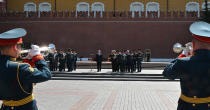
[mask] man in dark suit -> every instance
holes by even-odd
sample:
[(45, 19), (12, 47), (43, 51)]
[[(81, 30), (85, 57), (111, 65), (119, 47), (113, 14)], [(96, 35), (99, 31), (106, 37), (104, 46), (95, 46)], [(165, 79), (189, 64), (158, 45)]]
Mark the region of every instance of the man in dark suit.
[(101, 67), (103, 59), (103, 56), (101, 50), (99, 49), (96, 55), (97, 68), (97, 72), (100, 72), (101, 71)]
[(56, 50), (55, 49), (53, 56), (54, 61), (53, 64), (53, 71), (57, 71), (58, 67), (58, 54)]
[(178, 58), (171, 62), (171, 64), (167, 66), (163, 72), (163, 75), (167, 78), (171, 79), (180, 78), (181, 91), (181, 95), (178, 102), (178, 106), (177, 110), (210, 110), (210, 24), (206, 22), (201, 21), (193, 23), (190, 27), (190, 32), (192, 33), (193, 37), (192, 43), (193, 45), (193, 55), (190, 57)]
[(127, 51), (127, 65), (128, 69), (127, 67), (128, 71), (129, 72), (133, 73), (134, 71), (134, 55), (132, 51)]
[(72, 72), (73, 71), (74, 61), (74, 54), (73, 54), (71, 49), (68, 49), (68, 51), (65, 57), (67, 65), (68, 71), (68, 72)]
[(142, 68), (143, 54), (144, 53), (140, 51), (142, 50), (138, 49), (138, 51), (136, 55), (137, 67), (137, 71), (140, 72), (141, 72)]
[(110, 59), (112, 66), (112, 72), (117, 72), (117, 55), (116, 50), (112, 50), (110, 57)]
[(65, 71), (65, 61), (66, 63), (65, 54), (63, 51), (63, 50), (60, 50), (59, 54), (58, 55), (59, 69), (60, 73), (61, 71)]
[(121, 56), (120, 64), (120, 68), (121, 72), (126, 72), (126, 63), (127, 59), (126, 61), (127, 58), (126, 51), (122, 51)]
[(26, 30), (22, 28), (17, 28), (0, 34), (0, 69), (1, 67), (0, 76), (0, 88), (1, 86), (0, 94), (0, 98), (3, 102), (1, 109), (2, 110), (38, 110), (37, 106), (36, 105), (36, 100), (34, 99), (33, 88), (33, 83), (38, 83), (46, 81), (50, 79), (51, 77), (51, 73), (48, 67), (48, 66), (40, 52), (39, 46), (35, 45), (30, 46), (33, 48), (29, 51), (29, 55), (36, 68), (31, 67), (31, 65), (27, 63), (21, 63), (14, 61), (10, 60), (13, 58), (17, 58), (19, 55), (21, 51), (21, 46), (18, 44), (22, 43), (22, 37), (26, 35)]
[(49, 61), (49, 66), (51, 71), (54, 71), (54, 54), (50, 52), (47, 56), (47, 60)]
[(74, 51), (73, 50), (74, 60), (73, 70), (76, 71), (77, 65), (77, 56), (78, 58), (77, 53), (78, 52)]
[(146, 49), (145, 52), (145, 60), (146, 62), (150, 62), (151, 58), (151, 50), (150, 49)]

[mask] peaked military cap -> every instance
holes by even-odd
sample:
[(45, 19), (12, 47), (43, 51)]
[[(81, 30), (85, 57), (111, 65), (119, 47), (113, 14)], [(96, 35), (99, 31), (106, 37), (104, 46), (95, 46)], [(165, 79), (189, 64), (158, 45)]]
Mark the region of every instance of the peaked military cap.
[(16, 44), (18, 44), (22, 43), (22, 37), (26, 35), (26, 33), (27, 33), (25, 29), (21, 28), (17, 28), (10, 30), (6, 32), (1, 33), (0, 36), (0, 46), (9, 45)]
[(195, 23), (191, 24), (190, 29), (191, 34), (192, 33), (194, 38), (202, 42), (209, 43), (210, 43), (210, 24), (206, 22), (202, 21), (196, 21), (198, 22), (193, 22)]

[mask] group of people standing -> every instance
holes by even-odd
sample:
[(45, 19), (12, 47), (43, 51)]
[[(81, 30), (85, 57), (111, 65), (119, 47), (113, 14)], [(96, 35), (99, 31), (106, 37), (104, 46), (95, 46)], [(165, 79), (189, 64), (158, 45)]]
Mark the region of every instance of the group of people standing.
[[(120, 51), (112, 50), (111, 54), (108, 58), (108, 61), (111, 61), (112, 67), (112, 72), (133, 72), (131, 73), (138, 71), (136, 72), (141, 72), (142, 68), (142, 62), (144, 58), (144, 54), (139, 48), (138, 50), (132, 51), (128, 50)], [(65, 71), (66, 66), (68, 70), (68, 72), (76, 71), (77, 66), (76, 61), (77, 63), (77, 56), (78, 58), (76, 51), (72, 50), (73, 49), (68, 49), (68, 50), (66, 53), (62, 50), (61, 49), (58, 53), (56, 50), (54, 50), (47, 55), (45, 59), (49, 61), (49, 66), (51, 71), (55, 71), (59, 70), (61, 73), (61, 71)], [(104, 58), (102, 54), (102, 51), (99, 49), (96, 54), (95, 60), (97, 63), (97, 72), (100, 72), (102, 68), (102, 63), (104, 60)]]
[(61, 50), (57, 53), (56, 49), (54, 52), (49, 53), (46, 59), (49, 60), (49, 66), (51, 71), (57, 71), (57, 69), (60, 71), (65, 71), (65, 67), (69, 68), (68, 69), (68, 72), (76, 71), (76, 67), (77, 55), (76, 51), (72, 50), (73, 49), (68, 49), (67, 53), (66, 53), (62, 50)]
[[(143, 52), (142, 53), (140, 49), (139, 49), (135, 51), (134, 51), (127, 50), (121, 51), (112, 50), (111, 54), (108, 59), (110, 62), (111, 60), (112, 68), (112, 72), (130, 72), (132, 73), (138, 71), (136, 72), (141, 72), (142, 68), (142, 63), (144, 55)], [(96, 57), (95, 59), (97, 63), (97, 71), (100, 72), (101, 70), (101, 65), (103, 60), (103, 56), (101, 50), (98, 50), (98, 54), (97, 52)]]
[(142, 63), (144, 54), (143, 53), (139, 48), (138, 50), (134, 51), (127, 50), (121, 51), (112, 50), (110, 57), (109, 57), (112, 64), (112, 71), (115, 72), (130, 72), (132, 73), (138, 71), (136, 72), (141, 72), (142, 68)]

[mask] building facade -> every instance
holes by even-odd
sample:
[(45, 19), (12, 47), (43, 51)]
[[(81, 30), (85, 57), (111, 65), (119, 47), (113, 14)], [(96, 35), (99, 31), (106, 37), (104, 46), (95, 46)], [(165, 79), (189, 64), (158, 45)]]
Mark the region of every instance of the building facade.
[[(154, 16), (153, 14), (157, 14), (157, 17), (160, 17), (161, 12), (166, 13), (166, 12), (175, 11), (181, 11), (185, 13), (185, 17), (188, 13), (196, 13), (196, 17), (200, 17), (200, 13), (202, 9), (204, 9), (205, 5), (204, 0), (122, 0), (110, 0), (87, 0), (83, 1), (79, 0), (31, 0), (22, 0), (17, 2), (16, 0), (11, 0), (6, 2), (6, 0), (5, 0), (6, 4), (6, 10), (12, 12), (12, 11), (21, 12), (25, 11), (26, 12), (46, 12), (55, 11), (59, 12), (61, 11), (76, 12), (75, 16), (78, 16), (78, 12), (87, 12), (87, 16), (89, 17), (91, 12), (93, 12), (95, 17), (97, 12), (100, 12), (100, 16), (103, 17), (103, 12), (114, 12), (131, 12), (133, 18), (135, 16), (142, 17), (143, 13), (145, 17), (148, 17), (149, 15)], [(137, 12), (139, 14), (134, 14)]]
[(141, 11), (149, 9), (148, 10), (173, 11), (186, 11), (191, 9), (195, 11), (200, 10), (205, 7), (204, 6), (204, 0), (84, 0), (86, 1), (78, 0), (8, 0), (7, 7), (9, 12), (10, 11), (26, 11), (24, 6), (27, 6), (31, 8), (36, 8), (32, 10), (37, 10), (44, 8), (50, 8), (50, 10), (59, 11), (74, 11), (78, 10), (78, 9), (87, 11), (88, 10), (93, 10), (114, 11), (123, 11), (138, 10), (136, 11), (143, 10)]

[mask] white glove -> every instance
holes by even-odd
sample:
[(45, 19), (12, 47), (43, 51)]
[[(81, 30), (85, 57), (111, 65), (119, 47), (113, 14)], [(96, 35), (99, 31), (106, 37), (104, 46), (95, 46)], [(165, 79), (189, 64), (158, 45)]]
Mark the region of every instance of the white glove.
[(39, 46), (35, 45), (31, 45), (32, 50), (31, 48), (30, 50), (29, 53), (29, 57), (30, 55), (32, 57), (40, 54), (40, 50)]
[(185, 49), (182, 51), (182, 55), (183, 54), (187, 56), (188, 52), (187, 49)]

